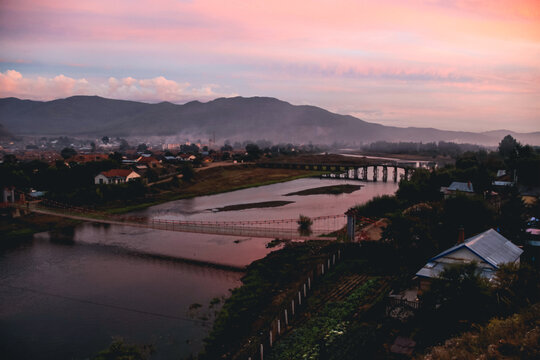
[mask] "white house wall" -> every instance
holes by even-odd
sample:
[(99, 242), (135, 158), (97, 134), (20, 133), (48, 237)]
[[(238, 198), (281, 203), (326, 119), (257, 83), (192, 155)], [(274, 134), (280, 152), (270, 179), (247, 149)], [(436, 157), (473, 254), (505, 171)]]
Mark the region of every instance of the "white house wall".
[(448, 264), (459, 263), (469, 263), (474, 261), (477, 262), (478, 266), (483, 267), (492, 267), (488, 264), (478, 256), (468, 249), (466, 248), (462, 248), (443, 257), (436, 260), (437, 262), (442, 263)]

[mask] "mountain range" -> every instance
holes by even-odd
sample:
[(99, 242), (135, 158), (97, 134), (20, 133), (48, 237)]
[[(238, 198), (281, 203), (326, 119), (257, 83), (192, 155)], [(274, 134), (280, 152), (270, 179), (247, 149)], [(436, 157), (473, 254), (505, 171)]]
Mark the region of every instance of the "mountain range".
[(331, 144), (335, 142), (352, 144), (366, 143), (380, 140), (389, 141), (448, 141), (495, 145), (506, 135), (510, 134), (523, 143), (540, 145), (540, 132), (528, 133), (517, 133), (506, 130), (499, 130), (479, 133), (441, 130), (430, 128), (384, 126), (379, 124), (364, 121), (353, 116), (336, 114), (315, 106), (295, 105), (270, 97), (249, 97), (219, 98), (205, 103), (194, 101), (181, 105), (165, 102), (153, 104), (131, 101), (109, 99), (96, 96), (75, 96), (46, 102), (10, 98), (0, 99), (0, 122), (4, 127), (3, 131), (18, 135), (100, 137), (105, 135), (122, 137), (175, 136), (179, 138), (206, 139), (214, 135), (218, 143), (226, 139), (234, 141), (267, 139), (276, 142)]

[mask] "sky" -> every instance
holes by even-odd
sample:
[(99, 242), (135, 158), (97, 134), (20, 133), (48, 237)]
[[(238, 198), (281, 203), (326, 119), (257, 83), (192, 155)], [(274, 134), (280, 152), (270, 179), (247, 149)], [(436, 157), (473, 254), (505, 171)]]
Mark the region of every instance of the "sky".
[(168, 101), (181, 104), (193, 100), (208, 101), (218, 97), (243, 96), (272, 96), (296, 105), (309, 104), (385, 125), (432, 127), (451, 130), (478, 131), (505, 129), (522, 132), (540, 131), (540, 0), (308, 0), (304, 1), (258, 0), (100, 0), (84, 1), (62, 0), (0, 0), (0, 97), (48, 100), (78, 95), (97, 95), (110, 98), (152, 102)]

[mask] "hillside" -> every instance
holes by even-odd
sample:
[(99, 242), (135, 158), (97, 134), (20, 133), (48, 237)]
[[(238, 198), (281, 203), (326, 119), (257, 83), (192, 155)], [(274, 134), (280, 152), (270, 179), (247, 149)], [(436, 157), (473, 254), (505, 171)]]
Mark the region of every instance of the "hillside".
[(10, 132), (6, 130), (2, 124), (0, 124), (0, 140), (4, 140), (2, 141), (14, 139), (14, 137)]
[[(155, 104), (109, 99), (93, 96), (76, 96), (45, 102), (8, 98), (0, 99), (0, 122), (12, 133), (18, 135), (121, 136), (167, 136), (176, 135), (180, 138), (207, 138), (213, 134), (219, 140), (267, 139), (276, 142), (353, 143), (370, 142), (378, 140), (397, 141), (453, 141), (496, 145), (502, 137), (498, 131), (482, 133), (447, 131), (430, 128), (398, 128), (367, 122), (351, 116), (336, 114), (314, 106), (296, 106), (274, 98), (262, 97), (245, 98), (241, 97), (215, 99), (206, 103), (195, 101), (180, 105), (164, 102)], [(506, 131), (519, 140), (526, 135), (529, 143), (540, 144), (540, 133), (520, 134)]]

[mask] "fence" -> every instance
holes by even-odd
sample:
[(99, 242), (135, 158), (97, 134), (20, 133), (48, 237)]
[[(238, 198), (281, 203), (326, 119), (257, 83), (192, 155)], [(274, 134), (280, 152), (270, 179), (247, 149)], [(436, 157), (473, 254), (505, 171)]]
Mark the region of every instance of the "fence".
[(267, 326), (259, 330), (259, 335), (252, 339), (250, 344), (246, 344), (234, 357), (235, 360), (264, 360), (265, 356), (271, 349), (277, 340), (292, 329), (292, 322), (304, 311), (307, 299), (312, 293), (314, 287), (324, 275), (330, 271), (342, 258), (342, 252), (339, 248), (336, 253), (331, 254), (324, 262), (318, 264), (302, 278), (300, 287), (289, 295), (281, 304), (279, 313), (271, 320)]

